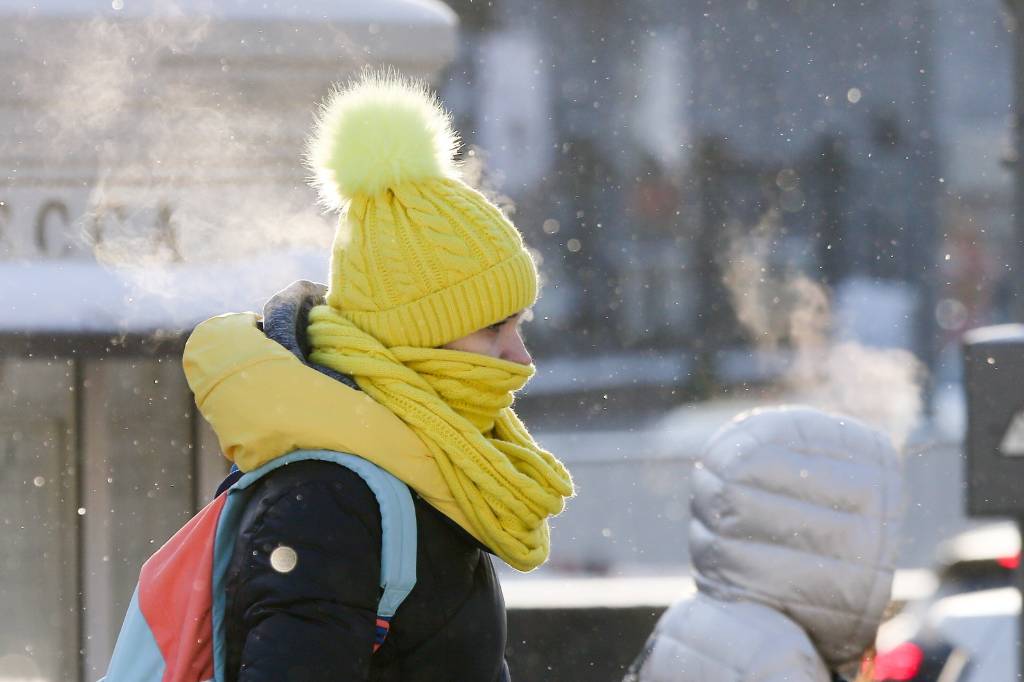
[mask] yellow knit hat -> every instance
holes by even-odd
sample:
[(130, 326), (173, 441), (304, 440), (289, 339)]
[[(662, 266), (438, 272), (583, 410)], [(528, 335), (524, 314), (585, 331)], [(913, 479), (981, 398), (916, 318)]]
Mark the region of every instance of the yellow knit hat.
[(350, 86), (336, 91), (324, 105), (309, 146), (308, 157), (323, 204), (343, 212), (333, 245), (327, 303), (386, 346), (438, 347), (500, 321), (534, 304), (538, 290), (537, 271), (517, 229), (492, 203), (461, 180), (453, 157), (459, 144), (448, 115), (426, 87), (390, 74), (367, 74)]

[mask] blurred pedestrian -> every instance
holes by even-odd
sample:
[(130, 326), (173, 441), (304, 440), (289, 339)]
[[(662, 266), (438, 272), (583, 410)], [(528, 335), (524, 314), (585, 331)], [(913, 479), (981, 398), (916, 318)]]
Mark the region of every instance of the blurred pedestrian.
[(549, 556), (549, 517), (560, 512), (573, 489), (570, 476), (560, 462), (537, 445), (511, 408), (513, 397), (535, 371), (518, 327), (537, 297), (537, 272), (518, 231), (499, 209), (461, 180), (454, 157), (458, 142), (447, 115), (425, 88), (390, 75), (369, 75), (334, 94), (323, 111), (308, 153), (324, 204), (342, 213), (331, 256), (329, 285), (298, 282), (267, 303), (262, 320), (252, 313), (221, 316), (199, 325), (188, 342), (183, 363), (200, 410), (215, 429), (224, 453), (244, 473), (258, 469), (293, 451), (306, 449), (354, 454), (394, 475), (413, 492), (416, 535), (415, 584), (389, 623), (376, 618), (382, 583), (382, 504), (362, 476), (329, 460), (304, 459), (273, 470), (253, 484), (226, 571), (223, 612), (225, 677), (229, 682), (373, 680), (403, 681), (506, 680), (504, 604), (490, 554), (525, 572), (540, 566)]
[(890, 597), (901, 505), (901, 466), (888, 437), (854, 420), (803, 407), (758, 409), (740, 416), (713, 437), (694, 468), (689, 539), (697, 590), (666, 611), (625, 679), (630, 682), (831, 682), (835, 680), (871, 680), (870, 661), (877, 630)]

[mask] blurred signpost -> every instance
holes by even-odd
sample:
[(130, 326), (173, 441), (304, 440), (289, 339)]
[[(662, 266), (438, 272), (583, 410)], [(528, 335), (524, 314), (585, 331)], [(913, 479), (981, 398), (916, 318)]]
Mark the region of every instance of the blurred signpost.
[[(964, 379), (967, 396), (967, 513), (971, 516), (1008, 515), (1017, 521), (1018, 531), (1024, 531), (1024, 412), (1024, 326), (1018, 324), (981, 328), (970, 331), (964, 336)], [(1014, 175), (1013, 219), (1016, 247), (1011, 263), (1015, 271), (1012, 310), (1015, 318), (1024, 321), (1024, 165), (1024, 7), (1024, 0), (1004, 0), (1011, 17), (1014, 46), (1013, 149), (1010, 159)], [(1022, 596), (1022, 607), (1018, 616), (1017, 644), (1018, 648), (1017, 678), (1024, 673), (1024, 566), (1017, 564), (1017, 584)]]
[[(967, 398), (967, 428), (966, 445), (967, 467), (967, 515), (975, 517), (1011, 517), (1017, 521), (1018, 530), (1024, 529), (1024, 324), (1007, 324), (973, 329), (964, 335), (964, 381)], [(1018, 671), (1024, 671), (1024, 648), (1021, 644), (1024, 622), (1018, 620)], [(1024, 566), (1017, 568), (1017, 586), (1024, 598)]]
[(1014, 175), (1013, 221), (1016, 240), (1013, 269), (1017, 271), (1013, 292), (1014, 298), (1013, 311), (1017, 320), (1024, 320), (1024, 280), (1019, 273), (1024, 272), (1024, 165), (1022, 161), (1024, 157), (1024, 30), (1024, 0), (1005, 0), (1006, 6), (1013, 20), (1011, 26), (1012, 37), (1014, 41), (1014, 109), (1012, 117), (1012, 127), (1013, 147), (1009, 159)]

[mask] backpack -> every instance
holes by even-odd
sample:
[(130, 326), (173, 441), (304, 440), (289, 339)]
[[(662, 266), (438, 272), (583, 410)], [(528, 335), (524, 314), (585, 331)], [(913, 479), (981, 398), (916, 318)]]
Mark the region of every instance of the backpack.
[(300, 450), (275, 459), (250, 473), (233, 472), (220, 486), (217, 496), (145, 562), (116, 642), (106, 676), (99, 682), (221, 682), (225, 679), (226, 649), (224, 614), (226, 596), (223, 587), (239, 526), (253, 484), (269, 472), (298, 460), (320, 460), (334, 462), (357, 473), (373, 491), (379, 504), (382, 524), (381, 595), (377, 610), (375, 652), (386, 638), (392, 617), (416, 583), (417, 528), (412, 498), (407, 486), (392, 475), (367, 460), (349, 454), (323, 450)]

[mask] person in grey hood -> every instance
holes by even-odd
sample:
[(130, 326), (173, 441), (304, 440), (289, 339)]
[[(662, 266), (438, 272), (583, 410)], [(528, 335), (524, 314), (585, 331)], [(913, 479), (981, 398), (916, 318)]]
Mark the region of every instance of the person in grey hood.
[(662, 618), (626, 677), (626, 682), (817, 682), (871, 677), (860, 668), (863, 656), (872, 650), (877, 630), (890, 597), (902, 502), (901, 464), (888, 436), (852, 419), (797, 406), (759, 409), (739, 416), (713, 436), (693, 472), (689, 539), (697, 591), (673, 605)]

